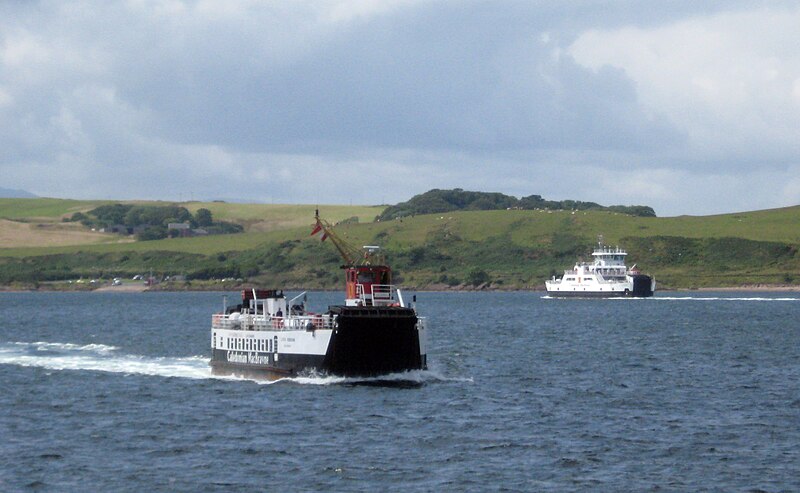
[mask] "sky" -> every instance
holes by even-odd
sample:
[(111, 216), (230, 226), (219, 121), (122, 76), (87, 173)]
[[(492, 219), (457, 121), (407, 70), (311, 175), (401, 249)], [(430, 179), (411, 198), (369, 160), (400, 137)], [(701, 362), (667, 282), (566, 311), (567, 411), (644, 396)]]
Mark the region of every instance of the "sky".
[(40, 196), (83, 199), (231, 200), (244, 202), (310, 204), (394, 204), (436, 187), (598, 202), (604, 205), (650, 205), (659, 216), (704, 215), (800, 205), (800, 1), (677, 0), (597, 1), (425, 1), (421, 0), (237, 1), (0, 1), (0, 188), (27, 190)]

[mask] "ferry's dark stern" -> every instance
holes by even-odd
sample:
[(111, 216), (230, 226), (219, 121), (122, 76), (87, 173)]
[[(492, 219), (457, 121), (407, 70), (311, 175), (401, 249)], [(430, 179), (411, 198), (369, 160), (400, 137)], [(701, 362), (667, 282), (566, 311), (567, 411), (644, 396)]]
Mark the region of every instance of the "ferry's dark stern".
[(324, 369), (333, 374), (345, 376), (372, 376), (426, 368), (425, 356), (420, 354), (420, 342), (417, 327), (417, 317), (413, 309), (400, 307), (368, 307), (330, 306), (330, 312), (337, 315), (337, 325), (332, 335), (323, 365)]
[(654, 293), (652, 287), (652, 278), (649, 276), (641, 274), (633, 275), (633, 291), (632, 296), (637, 297), (651, 297)]

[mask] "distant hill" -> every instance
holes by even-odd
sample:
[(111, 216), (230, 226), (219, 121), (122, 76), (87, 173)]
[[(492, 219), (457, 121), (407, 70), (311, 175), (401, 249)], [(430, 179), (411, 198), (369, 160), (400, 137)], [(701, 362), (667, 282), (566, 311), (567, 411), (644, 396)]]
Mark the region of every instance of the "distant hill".
[[(732, 286), (800, 286), (800, 232), (796, 227), (800, 218), (800, 206), (780, 209), (701, 217), (635, 217), (607, 211), (523, 210), (460, 211), (420, 215), (400, 221), (344, 222), (335, 228), (338, 236), (352, 245), (380, 245), (395, 272), (395, 280), (399, 285), (421, 289), (463, 289), (487, 284), (498, 289), (543, 288), (544, 280), (562, 273), (579, 259), (588, 260), (599, 235), (603, 235), (607, 245), (621, 245), (642, 271), (655, 276), (660, 289)], [(311, 225), (307, 218), (315, 206), (303, 206), (306, 212), (295, 225), (263, 232), (118, 243), (62, 245), (0, 248), (0, 286), (17, 286), (18, 290), (37, 283), (92, 278), (106, 279), (130, 277), (151, 271), (160, 276), (182, 275), (193, 282), (207, 282), (211, 289), (228, 289), (212, 279), (244, 279), (248, 286), (277, 286), (301, 289), (340, 289), (342, 282), (341, 259), (331, 241), (322, 242), (310, 236)], [(353, 209), (341, 209), (341, 218), (353, 216)], [(31, 224), (8, 221), (9, 225), (27, 226)], [(321, 208), (320, 213), (333, 212), (334, 208)], [(43, 234), (48, 228), (32, 228), (36, 232)]]
[(409, 200), (387, 208), (384, 212), (377, 217), (378, 220), (388, 220), (416, 215), (457, 211), (498, 210), (515, 209), (533, 210), (538, 209), (561, 210), (588, 210), (611, 211), (641, 217), (656, 217), (655, 211), (650, 206), (624, 206), (620, 205), (604, 206), (596, 203), (571, 200), (557, 201), (544, 200), (540, 195), (531, 195), (520, 199), (500, 193), (465, 191), (459, 188), (450, 190), (435, 189), (415, 196)]
[[(800, 286), (800, 206), (710, 216), (638, 217), (609, 210), (574, 210), (592, 203), (546, 201), (535, 195), (520, 200), (506, 195), (455, 190), (429, 195), (449, 212), (403, 216), (404, 221), (369, 221), (382, 212), (383, 207), (319, 205), (320, 214), (336, 226), (337, 235), (352, 245), (380, 245), (394, 270), (396, 283), (419, 289), (469, 289), (486, 284), (498, 289), (542, 289), (544, 280), (562, 273), (579, 259), (587, 260), (600, 234), (608, 245), (624, 247), (641, 270), (656, 277), (660, 289), (732, 286)], [(341, 289), (341, 259), (330, 241), (322, 242), (310, 236), (316, 205), (269, 205), (263, 204), (135, 202), (131, 204), (157, 206), (182, 205), (194, 216), (205, 207), (217, 218), (244, 225), (244, 233), (135, 242), (95, 231), (69, 219), (115, 202), (40, 198), (32, 199), (0, 198), (0, 288), (27, 289), (70, 280), (128, 278), (151, 271), (160, 276), (180, 275), (210, 289), (237, 289), (214, 280), (242, 278), (248, 286), (277, 286), (302, 289)], [(454, 206), (476, 210), (453, 210)]]
[(24, 190), (8, 189), (0, 187), (0, 198), (37, 198), (37, 196)]

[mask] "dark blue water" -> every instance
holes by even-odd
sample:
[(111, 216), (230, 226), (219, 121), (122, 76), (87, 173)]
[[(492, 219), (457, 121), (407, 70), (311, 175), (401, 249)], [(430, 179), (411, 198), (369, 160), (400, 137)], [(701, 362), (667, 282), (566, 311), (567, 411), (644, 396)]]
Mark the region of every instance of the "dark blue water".
[[(800, 491), (800, 297), (796, 294), (668, 294), (645, 300), (543, 300), (540, 293), (420, 293), (418, 307), (429, 318), (429, 371), (405, 376), (416, 385), (363, 385), (359, 381), (330, 378), (305, 378), (268, 384), (211, 377), (207, 366), (210, 314), (221, 307), (221, 294), (195, 293), (86, 294), (0, 293), (0, 491), (21, 491), (377, 491)], [(314, 310), (338, 301), (339, 294), (319, 293), (308, 299)]]

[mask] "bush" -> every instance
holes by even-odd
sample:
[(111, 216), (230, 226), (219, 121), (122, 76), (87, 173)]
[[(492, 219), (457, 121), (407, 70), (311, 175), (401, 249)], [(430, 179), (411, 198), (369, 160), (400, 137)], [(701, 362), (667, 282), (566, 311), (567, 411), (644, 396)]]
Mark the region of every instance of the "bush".
[(467, 283), (476, 286), (486, 283), (490, 281), (490, 277), (484, 270), (476, 269), (472, 269), (467, 275)]
[(156, 226), (152, 227), (149, 227), (140, 233), (137, 234), (137, 239), (141, 241), (145, 241), (162, 239), (168, 237), (168, 232), (166, 227), (160, 226)]

